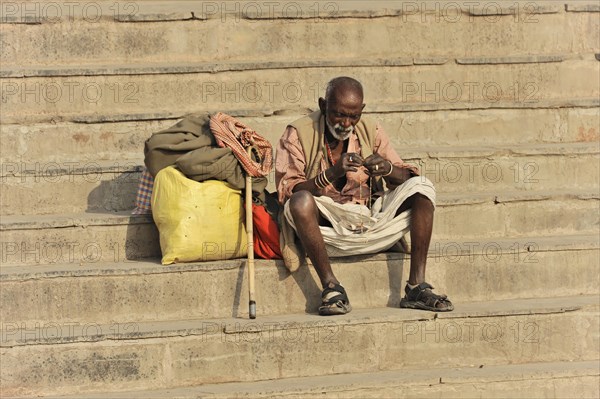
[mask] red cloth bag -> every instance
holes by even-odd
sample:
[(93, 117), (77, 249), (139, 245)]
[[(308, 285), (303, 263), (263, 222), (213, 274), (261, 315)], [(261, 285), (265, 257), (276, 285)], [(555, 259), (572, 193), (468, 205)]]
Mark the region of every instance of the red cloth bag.
[(265, 259), (282, 259), (282, 257), (279, 240), (279, 229), (277, 224), (267, 212), (264, 206), (253, 204), (253, 238), (254, 252), (255, 256)]

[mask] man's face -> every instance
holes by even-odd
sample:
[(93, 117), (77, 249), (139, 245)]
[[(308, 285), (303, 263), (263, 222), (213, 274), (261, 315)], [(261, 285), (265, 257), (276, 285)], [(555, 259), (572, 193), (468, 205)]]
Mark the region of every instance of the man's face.
[(354, 126), (360, 121), (361, 115), (364, 105), (362, 102), (362, 96), (354, 93), (345, 92), (340, 95), (335, 95), (325, 103), (325, 122), (331, 133), (337, 140), (346, 140), (354, 130)]

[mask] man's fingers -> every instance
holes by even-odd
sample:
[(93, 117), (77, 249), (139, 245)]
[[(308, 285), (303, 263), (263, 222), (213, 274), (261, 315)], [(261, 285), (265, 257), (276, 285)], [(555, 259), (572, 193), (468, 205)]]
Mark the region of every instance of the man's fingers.
[(352, 164), (358, 166), (362, 165), (364, 162), (363, 158), (358, 154), (354, 153), (349, 153), (348, 156), (348, 161)]
[(372, 154), (365, 159), (363, 164), (366, 166), (371, 164), (372, 161), (375, 155), (376, 154)]
[(351, 171), (355, 172), (359, 169), (356, 168), (362, 166), (364, 161), (362, 157), (358, 154), (350, 153), (346, 158), (346, 162), (344, 162), (344, 164), (346, 171)]
[(377, 154), (373, 154), (367, 158), (364, 162), (363, 165), (367, 167), (374, 166), (382, 162), (383, 160), (383, 158)]
[(381, 171), (376, 171), (367, 169), (365, 172), (367, 175), (372, 176), (379, 176), (383, 174)]
[(386, 169), (385, 162), (381, 162), (379, 163), (367, 165), (364, 165), (367, 170), (367, 173), (371, 176), (379, 176), (384, 174), (389, 171), (387, 167)]

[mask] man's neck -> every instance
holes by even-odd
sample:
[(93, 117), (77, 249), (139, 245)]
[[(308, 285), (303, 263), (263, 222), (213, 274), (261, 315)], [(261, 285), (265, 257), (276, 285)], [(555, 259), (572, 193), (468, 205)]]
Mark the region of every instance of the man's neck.
[(341, 144), (347, 141), (348, 141), (349, 137), (345, 140), (339, 140), (333, 136), (330, 132), (328, 128), (326, 128), (325, 135), (325, 139), (332, 150), (336, 148)]

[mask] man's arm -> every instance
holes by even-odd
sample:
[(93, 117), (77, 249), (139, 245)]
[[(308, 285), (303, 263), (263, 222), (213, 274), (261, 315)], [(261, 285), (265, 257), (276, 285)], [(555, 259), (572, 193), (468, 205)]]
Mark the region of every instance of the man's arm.
[[(340, 178), (346, 175), (347, 172), (356, 172), (359, 167), (363, 165), (364, 161), (360, 154), (354, 153), (343, 153), (337, 163), (319, 174), (314, 178), (297, 184), (292, 190), (294, 192), (301, 190), (306, 190), (310, 192), (314, 195), (321, 195), (321, 189), (333, 183)], [(319, 187), (320, 185), (324, 187)]]
[(413, 176), (418, 176), (419, 172), (417, 168), (403, 162), (394, 149), (391, 144), (389, 138), (383, 128), (378, 123), (373, 154), (365, 160), (364, 165), (372, 176), (382, 176), (386, 181), (388, 187), (392, 189), (400, 185)]
[(307, 180), (305, 173), (306, 161), (295, 128), (288, 126), (277, 146), (276, 159), (276, 184), (280, 202), (284, 203), (293, 193), (301, 190), (305, 190), (316, 196), (322, 195), (322, 189), (342, 177), (349, 171), (357, 171), (364, 161), (359, 154), (351, 153), (344, 153), (336, 164), (322, 172), (314, 178)]

